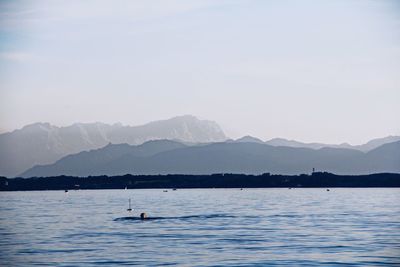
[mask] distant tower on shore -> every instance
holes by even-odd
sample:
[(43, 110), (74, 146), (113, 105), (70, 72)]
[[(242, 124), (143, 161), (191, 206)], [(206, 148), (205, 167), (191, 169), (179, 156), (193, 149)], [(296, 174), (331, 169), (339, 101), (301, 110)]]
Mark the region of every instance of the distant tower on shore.
[(316, 172), (315, 171), (315, 168), (312, 168), (312, 173)]

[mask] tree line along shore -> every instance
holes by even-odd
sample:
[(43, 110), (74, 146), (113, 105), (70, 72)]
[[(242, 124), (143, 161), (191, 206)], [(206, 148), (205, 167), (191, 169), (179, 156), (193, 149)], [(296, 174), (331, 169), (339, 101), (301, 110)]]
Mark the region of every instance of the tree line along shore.
[(44, 177), (20, 178), (10, 178), (0, 177), (0, 191), (54, 190), (104, 189), (144, 189), (167, 188), (298, 188), (307, 187), (311, 188), (326, 187), (400, 187), (400, 174), (392, 173), (383, 173), (364, 175), (337, 175), (325, 172), (316, 172), (311, 174), (289, 175), (281, 175), (265, 173), (258, 175), (233, 174), (191, 175), (176, 174), (162, 175), (132, 175), (130, 174), (118, 176), (96, 176), (82, 177), (66, 176)]

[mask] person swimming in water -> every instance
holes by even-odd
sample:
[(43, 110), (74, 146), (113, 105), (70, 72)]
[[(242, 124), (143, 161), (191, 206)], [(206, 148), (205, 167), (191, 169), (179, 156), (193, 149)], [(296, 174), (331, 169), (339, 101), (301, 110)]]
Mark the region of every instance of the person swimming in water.
[(140, 214), (140, 219), (143, 220), (147, 219), (148, 218), (146, 212), (145, 214), (144, 212)]

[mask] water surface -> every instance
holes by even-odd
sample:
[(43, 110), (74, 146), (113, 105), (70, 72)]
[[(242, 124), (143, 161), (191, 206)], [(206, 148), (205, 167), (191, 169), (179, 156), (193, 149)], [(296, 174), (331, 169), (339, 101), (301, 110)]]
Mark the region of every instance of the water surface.
[[(400, 189), (332, 189), (328, 192), (324, 189), (227, 189), (181, 190), (164, 192), (160, 190), (91, 190), (68, 191), (0, 192), (0, 266), (97, 266), (146, 265), (241, 266), (285, 266), (292, 265), (317, 266), (321, 265), (382, 266), (400, 265)], [(152, 219), (143, 221), (138, 219), (140, 212), (146, 212)], [(129, 197), (132, 199), (133, 213), (126, 212)]]

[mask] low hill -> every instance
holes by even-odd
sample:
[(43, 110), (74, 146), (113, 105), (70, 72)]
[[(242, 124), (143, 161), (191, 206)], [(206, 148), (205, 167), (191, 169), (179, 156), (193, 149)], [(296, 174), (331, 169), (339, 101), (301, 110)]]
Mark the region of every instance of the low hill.
[[(255, 142), (226, 142), (189, 146), (169, 141), (167, 146), (164, 141), (157, 143), (147, 143), (141, 146), (132, 146), (126, 145), (121, 148), (122, 153), (110, 153), (110, 147), (66, 157), (54, 164), (34, 167), (21, 175), (23, 177), (69, 175), (79, 176), (129, 174), (201, 174), (224, 173), (258, 174), (266, 172), (284, 174), (290, 174), (309, 173), (314, 168), (319, 171), (325, 171), (340, 174), (366, 174), (380, 172), (400, 172), (400, 159), (399, 150), (400, 142), (386, 144), (366, 153), (351, 149), (329, 148), (314, 149), (286, 147), (277, 147)], [(146, 152), (150, 144), (156, 146), (151, 154)]]

